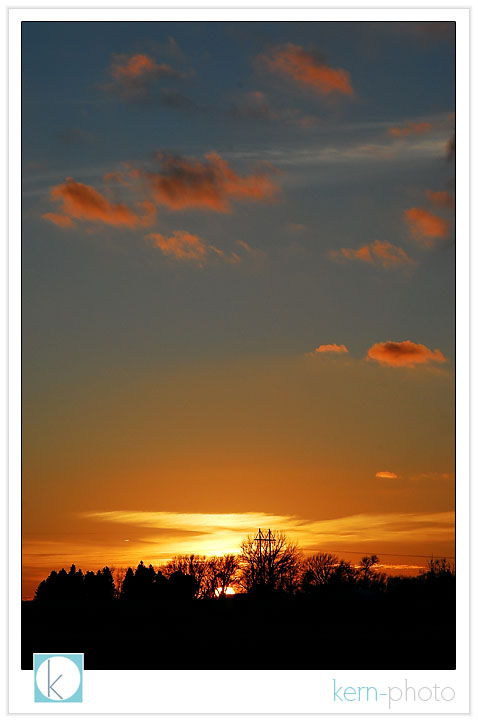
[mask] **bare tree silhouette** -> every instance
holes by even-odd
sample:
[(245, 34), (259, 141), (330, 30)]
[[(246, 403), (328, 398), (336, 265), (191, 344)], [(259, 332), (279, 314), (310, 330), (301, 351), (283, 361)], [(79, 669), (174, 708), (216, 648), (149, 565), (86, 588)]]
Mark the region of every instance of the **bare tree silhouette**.
[(303, 565), (302, 586), (305, 589), (316, 586), (325, 585), (330, 582), (331, 578), (339, 564), (339, 559), (334, 555), (327, 553), (320, 553), (306, 558)]
[(292, 591), (298, 586), (302, 555), (296, 544), (292, 543), (282, 531), (273, 533), (273, 538), (264, 545), (253, 535), (246, 536), (241, 545), (239, 581), (241, 588), (248, 592), (260, 589)]

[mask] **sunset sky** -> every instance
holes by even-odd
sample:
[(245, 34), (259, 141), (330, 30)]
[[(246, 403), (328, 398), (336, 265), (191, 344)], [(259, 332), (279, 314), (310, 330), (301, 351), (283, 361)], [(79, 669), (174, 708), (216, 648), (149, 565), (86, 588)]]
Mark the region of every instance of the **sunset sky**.
[(377, 553), (388, 572), (416, 573), (430, 555), (454, 555), (454, 112), (455, 108), (454, 25), (450, 23), (300, 23), (24, 22), (22, 27), (23, 211), (22, 247), (23, 539), (23, 595), (28, 598), (48, 571), (75, 563), (85, 569), (162, 562), (176, 553), (220, 554), (237, 550), (243, 537), (261, 527), (283, 530), (307, 552), (330, 551), (355, 562), (365, 552)]

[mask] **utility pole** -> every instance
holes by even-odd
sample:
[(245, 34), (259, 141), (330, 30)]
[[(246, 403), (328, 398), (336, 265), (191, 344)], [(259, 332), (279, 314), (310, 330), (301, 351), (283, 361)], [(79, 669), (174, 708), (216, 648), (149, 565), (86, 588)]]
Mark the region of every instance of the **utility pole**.
[(259, 527), (258, 533), (254, 540), (257, 544), (258, 555), (259, 559), (259, 567), (260, 571), (259, 578), (260, 583), (265, 583), (266, 581), (265, 568), (263, 556), (263, 546), (268, 565), (269, 584), (271, 580), (272, 558), (272, 544), (275, 540), (275, 538), (272, 534), (269, 528), (267, 536), (266, 536)]
[(262, 583), (264, 582), (264, 569), (262, 555), (262, 545), (267, 539), (259, 527), (258, 533), (254, 540), (257, 542), (257, 546), (259, 558), (259, 582)]

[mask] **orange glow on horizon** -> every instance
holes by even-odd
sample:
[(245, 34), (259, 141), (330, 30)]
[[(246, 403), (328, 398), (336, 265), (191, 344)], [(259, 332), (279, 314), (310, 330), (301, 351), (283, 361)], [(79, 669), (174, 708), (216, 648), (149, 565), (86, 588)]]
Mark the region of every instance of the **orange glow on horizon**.
[(384, 548), (392, 549), (400, 568), (406, 563), (407, 555), (415, 556), (409, 549), (410, 535), (413, 530), (413, 549), (430, 547), (453, 550), (454, 528), (454, 512), (420, 513), (357, 514), (348, 517), (314, 521), (297, 517), (260, 513), (201, 514), (187, 513), (131, 511), (112, 511), (83, 513), (76, 516), (86, 522), (93, 522), (99, 533), (98, 541), (88, 544), (87, 537), (81, 534), (75, 539), (64, 537), (59, 551), (59, 541), (25, 537), (23, 548), (23, 566), (28, 572), (24, 580), (24, 597), (31, 597), (38, 583), (53, 569), (68, 568), (73, 563), (84, 570), (101, 568), (106, 565), (115, 569), (136, 566), (141, 559), (156, 566), (162, 565), (176, 555), (193, 553), (198, 555), (219, 556), (229, 553), (239, 553), (241, 541), (258, 528), (280, 529), (308, 555), (320, 550), (335, 552), (345, 549), (350, 556), (375, 551), (385, 553)]

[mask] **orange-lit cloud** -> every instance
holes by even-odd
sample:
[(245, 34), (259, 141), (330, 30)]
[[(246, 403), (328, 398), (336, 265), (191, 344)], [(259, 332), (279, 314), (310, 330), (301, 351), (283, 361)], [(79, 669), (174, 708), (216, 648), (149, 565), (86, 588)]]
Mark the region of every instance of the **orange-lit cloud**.
[(345, 345), (341, 344), (342, 345), (334, 344), (324, 344), (317, 347), (312, 353), (307, 355), (312, 355), (326, 353), (333, 353), (337, 354), (348, 353), (348, 349)]
[(54, 213), (45, 213), (42, 217), (63, 228), (72, 227), (76, 225), (74, 221), (68, 216), (60, 214)]
[[(453, 475), (449, 473), (429, 472), (418, 473), (408, 474), (404, 477), (399, 477), (413, 482), (445, 482), (453, 480)], [(388, 471), (380, 471), (375, 474), (376, 478), (389, 479), (397, 479), (399, 478), (396, 473)]]
[(447, 191), (438, 191), (426, 190), (426, 194), (428, 198), (434, 205), (447, 208), (454, 211), (455, 205), (455, 200), (452, 194)]
[[(110, 203), (104, 196), (91, 186), (77, 182), (72, 178), (67, 178), (64, 183), (54, 187), (51, 191), (51, 200), (61, 203), (61, 214), (51, 213), (44, 214), (44, 218), (64, 227), (73, 225), (73, 219), (97, 222), (117, 227), (122, 226), (130, 228), (142, 227), (150, 225), (155, 221), (155, 210), (153, 205), (147, 201), (139, 204), (144, 213), (140, 216), (123, 203)], [(67, 217), (71, 222), (66, 221)]]
[(414, 207), (404, 211), (404, 219), (409, 227), (409, 232), (414, 238), (423, 242), (425, 246), (430, 247), (434, 245), (436, 240), (448, 238), (450, 234), (450, 222), (422, 208)]
[(403, 367), (413, 367), (417, 365), (435, 363), (443, 363), (447, 360), (439, 349), (432, 350), (424, 345), (415, 343), (409, 340), (401, 342), (394, 342), (390, 341), (381, 343), (376, 343), (368, 350), (367, 359), (374, 360), (384, 366)]
[(418, 135), (430, 132), (433, 127), (431, 123), (427, 122), (410, 122), (402, 126), (392, 127), (387, 130), (387, 134), (395, 138), (403, 138), (412, 135)]
[(133, 79), (145, 74), (153, 72), (159, 67), (156, 62), (148, 56), (143, 54), (139, 54), (132, 56), (117, 56), (113, 62), (109, 71), (112, 76), (117, 79)]
[(351, 249), (343, 248), (338, 251), (334, 250), (330, 252), (330, 258), (337, 259), (342, 257), (348, 260), (358, 260), (363, 261), (369, 263), (373, 263), (372, 255), (370, 249), (368, 245), (364, 245), (358, 249)]
[(201, 208), (223, 213), (230, 211), (230, 201), (235, 200), (257, 202), (272, 201), (277, 193), (277, 187), (271, 180), (268, 174), (277, 172), (269, 165), (266, 170), (242, 176), (236, 173), (219, 154), (212, 152), (205, 156), (205, 161), (193, 160), (160, 152), (157, 157), (161, 165), (160, 172), (137, 171), (138, 175), (143, 175), (147, 180), (154, 199), (156, 203), (165, 205), (172, 210), (181, 210), (187, 208)]
[(386, 241), (375, 240), (374, 242), (364, 245), (357, 249), (347, 248), (343, 248), (339, 250), (330, 250), (329, 257), (333, 260), (341, 260), (360, 261), (388, 269), (388, 268), (407, 265), (412, 265), (414, 262), (406, 253), (403, 249)]
[(74, 220), (83, 220), (99, 222), (109, 225), (133, 228), (151, 226), (156, 217), (156, 204), (164, 205), (171, 210), (180, 210), (188, 208), (200, 208), (222, 213), (230, 212), (232, 200), (255, 202), (273, 201), (279, 189), (269, 176), (277, 172), (272, 166), (266, 165), (264, 170), (240, 176), (216, 153), (209, 153), (203, 162), (165, 154), (157, 154), (162, 170), (154, 172), (127, 167), (119, 172), (106, 173), (104, 177), (105, 188), (110, 189), (112, 184), (127, 186), (144, 198), (149, 198), (136, 203), (136, 211), (123, 203), (114, 203), (93, 187), (76, 181), (68, 177), (65, 182), (51, 189), (51, 200), (60, 204), (61, 213), (45, 213), (44, 218), (64, 228), (74, 226)]
[(151, 233), (146, 238), (151, 241), (155, 248), (159, 248), (165, 255), (172, 256), (177, 259), (183, 259), (199, 261), (203, 261), (208, 253), (208, 247), (199, 237), (184, 230), (175, 230), (171, 236), (167, 237), (159, 233)]
[(149, 56), (142, 54), (138, 54), (133, 56), (117, 56), (110, 67), (110, 74), (115, 78), (120, 80), (125, 79), (134, 79), (149, 73), (165, 77), (180, 78), (188, 77), (184, 72), (176, 70), (166, 63), (159, 64)]
[(162, 79), (171, 80), (184, 79), (190, 77), (191, 73), (178, 70), (166, 63), (159, 63), (152, 57), (143, 53), (131, 55), (114, 55), (111, 65), (105, 70), (109, 81), (100, 86), (105, 92), (118, 95), (124, 100), (132, 100), (148, 95), (155, 82)]
[(209, 555), (238, 551), (243, 537), (259, 528), (281, 529), (298, 543), (304, 550), (316, 550), (335, 543), (335, 549), (343, 549), (344, 540), (347, 544), (363, 544), (408, 541), (411, 530), (421, 542), (433, 540), (448, 541), (454, 539), (454, 515), (453, 511), (439, 512), (403, 512), (376, 514), (357, 514), (339, 518), (320, 520), (303, 519), (292, 515), (283, 515), (261, 512), (215, 514), (180, 513), (161, 511), (118, 511), (84, 513), (80, 515), (101, 523), (113, 523), (123, 526), (124, 530), (146, 529), (149, 540), (154, 541), (158, 553), (165, 551), (171, 555), (171, 537), (165, 531), (174, 530), (183, 532), (183, 539), (179, 536), (174, 537), (174, 553), (187, 553), (192, 551)]
[(116, 55), (108, 71), (113, 78), (120, 81), (128, 81), (137, 79), (148, 75), (152, 75), (170, 78), (186, 78), (189, 74), (174, 68), (170, 65), (165, 63), (158, 64), (154, 59), (147, 55), (143, 54), (137, 54), (132, 56), (124, 55)]
[(160, 233), (150, 233), (145, 238), (156, 248), (160, 249), (164, 255), (172, 257), (178, 260), (187, 260), (197, 262), (201, 268), (206, 261), (218, 258), (225, 262), (235, 264), (241, 262), (241, 258), (236, 252), (228, 253), (208, 243), (196, 235), (184, 230), (174, 230), (170, 236), (166, 236)]
[(318, 92), (323, 95), (328, 96), (332, 94), (342, 94), (348, 96), (353, 96), (354, 92), (350, 82), (350, 75), (348, 71), (329, 67), (320, 54), (306, 51), (302, 47), (289, 43), (272, 48), (268, 53), (263, 54), (258, 58), (270, 71), (279, 73), (301, 86)]
[(412, 258), (411, 260), (403, 249), (386, 241), (381, 241), (375, 240), (370, 246), (371, 251), (377, 263), (385, 268), (401, 265), (409, 265), (413, 263)]

